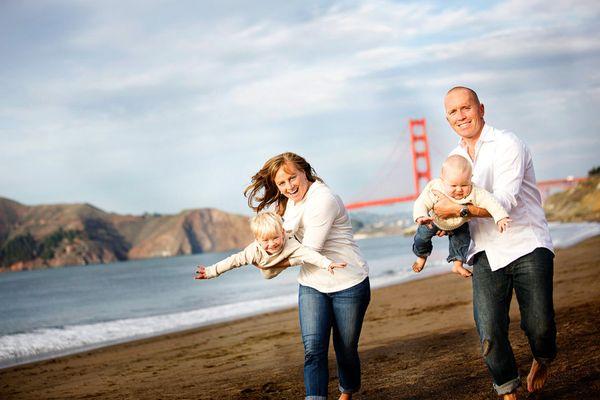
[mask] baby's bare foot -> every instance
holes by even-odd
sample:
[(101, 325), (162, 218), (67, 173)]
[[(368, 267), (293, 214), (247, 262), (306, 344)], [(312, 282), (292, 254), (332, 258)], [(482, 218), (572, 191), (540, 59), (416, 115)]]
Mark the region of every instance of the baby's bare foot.
[(472, 276), (472, 272), (463, 267), (463, 263), (455, 262), (452, 268), (452, 272), (460, 275), (463, 277), (467, 278)]
[(425, 265), (427, 258), (421, 257), (417, 257), (417, 260), (413, 263), (412, 268), (415, 273), (417, 273), (421, 272)]

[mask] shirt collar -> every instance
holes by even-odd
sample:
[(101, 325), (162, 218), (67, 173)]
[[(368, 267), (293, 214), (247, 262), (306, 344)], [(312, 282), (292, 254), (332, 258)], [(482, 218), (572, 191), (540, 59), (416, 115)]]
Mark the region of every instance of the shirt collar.
[[(489, 142), (494, 141), (495, 137), (493, 128), (487, 124), (484, 124), (481, 134), (478, 140), (478, 142)], [(463, 139), (462, 136), (459, 140), (459, 146), (466, 149), (466, 144)]]

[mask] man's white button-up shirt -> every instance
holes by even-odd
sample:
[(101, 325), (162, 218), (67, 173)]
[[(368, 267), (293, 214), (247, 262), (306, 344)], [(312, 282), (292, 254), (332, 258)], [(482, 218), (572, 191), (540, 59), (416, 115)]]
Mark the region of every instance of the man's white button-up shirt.
[(504, 233), (499, 232), (492, 218), (473, 218), (469, 223), (471, 242), (467, 257), (468, 263), (472, 264), (473, 255), (485, 250), (492, 271), (497, 270), (540, 247), (547, 248), (552, 251), (553, 246), (544, 212), (541, 203), (541, 196), (537, 187), (531, 153), (524, 143), (512, 133), (496, 129), (486, 124), (476, 144), (474, 159), (469, 158), (465, 142), (461, 139), (458, 146), (450, 153), (460, 155), (471, 161), (473, 168), (473, 183), (491, 192), (500, 203), (508, 212), (512, 222)]

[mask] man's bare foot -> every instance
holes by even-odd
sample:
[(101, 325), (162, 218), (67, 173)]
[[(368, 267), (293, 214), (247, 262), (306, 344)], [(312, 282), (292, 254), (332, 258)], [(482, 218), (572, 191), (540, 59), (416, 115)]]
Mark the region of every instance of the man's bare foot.
[(463, 267), (463, 263), (455, 261), (453, 266), (452, 268), (452, 272), (460, 275), (463, 277), (467, 278), (472, 276), (472, 272), (468, 270)]
[(425, 257), (417, 257), (417, 260), (413, 263), (412, 267), (413, 271), (417, 273), (421, 272), (425, 265), (427, 258)]
[(534, 358), (531, 367), (529, 374), (527, 378), (527, 390), (530, 392), (537, 392), (541, 390), (546, 382), (548, 375), (548, 366), (543, 364), (538, 363)]
[(512, 392), (514, 393), (510, 393), (502, 395), (501, 398), (503, 400), (518, 400), (518, 398), (516, 392)]
[(352, 398), (352, 394), (350, 393), (342, 393), (339, 398), (338, 400), (351, 400)]

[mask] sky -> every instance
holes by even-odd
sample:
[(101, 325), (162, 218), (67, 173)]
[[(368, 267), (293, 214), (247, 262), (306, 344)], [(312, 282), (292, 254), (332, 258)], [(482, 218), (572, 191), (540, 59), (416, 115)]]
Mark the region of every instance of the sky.
[(184, 209), (210, 207), (243, 214), (250, 213), (242, 191), (269, 157), (291, 150), (305, 157), (329, 186), (347, 202), (414, 193), (408, 131), (410, 118), (426, 118), (434, 177), (446, 155), (459, 140), (444, 120), (443, 97), (449, 88), (461, 84), (475, 89), (486, 108), (486, 123), (516, 133), (532, 150), (538, 180), (584, 175), (600, 162), (600, 4), (597, 0), (513, 1), (334, 1), (288, 0), (247, 1), (1, 0), (0, 13), (0, 195), (28, 205), (88, 202), (106, 211), (124, 214), (176, 213)]

